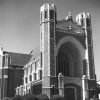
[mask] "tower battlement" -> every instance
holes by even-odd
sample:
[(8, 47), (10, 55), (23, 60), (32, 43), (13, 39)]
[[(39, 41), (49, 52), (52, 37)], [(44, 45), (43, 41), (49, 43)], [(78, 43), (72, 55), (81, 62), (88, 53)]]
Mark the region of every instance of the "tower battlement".
[(53, 9), (51, 10), (55, 10), (56, 7), (55, 4), (45, 3), (47, 4), (43, 4), (40, 9), (40, 11), (48, 10)]
[(81, 12), (83, 13), (80, 13), (76, 16), (76, 20), (77, 24), (82, 26), (82, 27), (86, 29), (91, 27), (91, 14), (87, 12)]
[(40, 24), (44, 22), (50, 21), (55, 22), (56, 18), (56, 6), (53, 4), (45, 3), (47, 4), (43, 4), (40, 9)]

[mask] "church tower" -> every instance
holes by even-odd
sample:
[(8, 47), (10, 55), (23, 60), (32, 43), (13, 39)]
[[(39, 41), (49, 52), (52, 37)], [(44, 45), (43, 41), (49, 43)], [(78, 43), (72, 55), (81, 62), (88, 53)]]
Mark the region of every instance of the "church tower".
[(93, 48), (92, 29), (91, 20), (91, 16), (89, 13), (83, 12), (77, 15), (76, 17), (76, 21), (74, 21), (73, 16), (69, 14), (66, 18), (66, 19), (61, 20), (57, 20), (56, 10), (56, 6), (53, 4), (45, 3), (40, 9), (40, 43), (41, 59), (42, 73), (43, 71), (42, 78), (42, 94), (46, 94), (50, 97), (54, 95), (58, 94), (65, 97), (66, 100), (70, 98), (70, 100), (86, 100), (91, 98), (94, 96), (91, 94), (91, 90), (96, 89), (95, 69), (94, 62)]
[(55, 64), (56, 66), (55, 57), (55, 33), (56, 17), (56, 8), (54, 4), (49, 4), (47, 3), (43, 5), (40, 9), (40, 46), (41, 56), (42, 62), (41, 64), (43, 72), (43, 78), (42, 87), (43, 87), (42, 91), (45, 95), (45, 92), (49, 97), (51, 94), (50, 90), (51, 92), (52, 81), (51, 83), (52, 78), (56, 75), (55, 70)]
[(87, 69), (88, 73), (87, 71), (88, 77), (90, 79), (95, 79), (95, 70), (94, 61), (93, 46), (92, 31), (91, 19), (91, 15), (89, 13), (83, 12), (84, 13), (80, 13), (80, 14), (76, 16), (76, 23), (77, 21), (78, 25), (81, 25), (85, 32), (86, 38), (86, 58), (87, 62), (86, 60), (87, 64)]

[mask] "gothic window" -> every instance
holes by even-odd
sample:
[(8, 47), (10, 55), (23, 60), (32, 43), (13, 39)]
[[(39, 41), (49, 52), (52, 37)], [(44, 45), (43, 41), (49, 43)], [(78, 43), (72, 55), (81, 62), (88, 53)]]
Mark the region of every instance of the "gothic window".
[(39, 67), (42, 67), (42, 51), (41, 54), (41, 66)]
[(28, 73), (30, 73), (30, 66), (28, 66)]
[(26, 76), (28, 73), (28, 66), (26, 69)]
[(11, 63), (11, 57), (9, 55), (8, 60), (8, 67)]
[(65, 76), (69, 76), (69, 63), (67, 55), (66, 55), (62, 52), (60, 51), (59, 55), (58, 56), (58, 64), (59, 68), (58, 69), (58, 73), (61, 73)]
[(83, 75), (86, 75), (87, 65), (87, 60), (85, 58), (83, 61)]
[(32, 63), (32, 69), (34, 73), (35, 70), (35, 63)]
[(37, 69), (37, 62), (35, 62), (35, 72)]
[(34, 76), (34, 80), (36, 80), (36, 73), (34, 73), (33, 76)]
[[(0, 54), (0, 62), (0, 66), (1, 64), (2, 62), (1, 63), (2, 59), (1, 61), (2, 57)], [(3, 67), (1, 66), (0, 67), (0, 69)], [(1, 73), (0, 72), (0, 74), (1, 74)]]
[(55, 11), (55, 20), (57, 17), (57, 13)]
[(82, 18), (81, 23), (81, 25), (84, 26), (84, 20)]
[(40, 74), (39, 69), (37, 75), (38, 73), (38, 79), (40, 79)]
[(36, 71), (38, 67), (39, 69), (40, 64), (39, 59), (35, 62), (36, 64)]
[(45, 11), (45, 19), (47, 19), (47, 11)]
[(42, 78), (42, 70), (38, 70), (38, 79), (41, 80)]
[(29, 82), (28, 81), (26, 76), (25, 79), (25, 83)]
[(29, 75), (29, 80), (32, 81), (32, 75)]
[(8, 56), (9, 55), (5, 54), (5, 65), (3, 66), (8, 66)]
[(88, 39), (88, 43), (90, 46), (92, 42), (91, 41), (91, 36), (89, 36)]
[(26, 67), (24, 70), (24, 75), (26, 75)]
[(28, 67), (30, 67), (30, 73), (32, 73), (32, 64)]
[(19, 87), (18, 89), (18, 95), (19, 93)]
[(51, 36), (52, 39), (54, 36), (54, 30), (52, 28), (51, 33), (50, 37)]
[(42, 78), (42, 70), (40, 70), (40, 81)]
[(41, 22), (42, 20), (42, 12), (41, 14)]
[[(69, 64), (68, 57), (66, 57), (64, 58), (68, 61), (65, 61), (65, 65), (67, 65), (66, 69), (67, 71), (67, 73), (65, 73), (65, 76), (69, 76)], [(64, 69), (64, 71), (65, 71), (65, 70)]]
[(3, 60), (2, 64), (3, 68), (5, 65), (5, 56), (3, 56)]
[(41, 41), (42, 39), (42, 31), (41, 33)]
[(90, 20), (88, 18), (86, 19), (87, 27), (90, 27)]
[(52, 10), (50, 10), (50, 19), (52, 19), (53, 21), (54, 17), (54, 11)]

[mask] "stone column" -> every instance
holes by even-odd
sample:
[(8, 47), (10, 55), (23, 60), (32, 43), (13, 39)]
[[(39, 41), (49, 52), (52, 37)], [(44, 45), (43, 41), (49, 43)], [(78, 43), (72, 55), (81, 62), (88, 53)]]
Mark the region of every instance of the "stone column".
[(62, 74), (63, 73), (59, 73), (58, 78), (58, 85), (59, 91), (59, 95), (64, 97), (64, 78)]
[(83, 100), (89, 100), (89, 94), (88, 83), (88, 79), (86, 75), (83, 75), (82, 80), (82, 90), (83, 96)]

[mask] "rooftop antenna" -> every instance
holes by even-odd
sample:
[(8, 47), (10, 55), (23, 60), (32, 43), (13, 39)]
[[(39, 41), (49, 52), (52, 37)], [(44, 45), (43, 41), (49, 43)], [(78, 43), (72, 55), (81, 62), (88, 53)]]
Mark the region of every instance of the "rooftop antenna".
[(72, 14), (69, 10), (69, 15), (67, 16), (72, 16)]
[(28, 54), (31, 55), (33, 51), (34, 50), (30, 50), (32, 51)]

